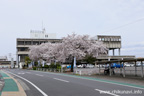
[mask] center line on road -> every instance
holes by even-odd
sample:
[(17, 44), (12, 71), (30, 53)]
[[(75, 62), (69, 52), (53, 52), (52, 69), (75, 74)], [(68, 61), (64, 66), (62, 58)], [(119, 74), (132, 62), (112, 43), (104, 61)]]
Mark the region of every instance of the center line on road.
[(68, 83), (69, 81), (57, 78), (53, 78), (53, 79), (61, 81), (66, 82)]
[(43, 75), (37, 74), (34, 75), (41, 76), (43, 77)]
[(11, 72), (6, 71), (6, 72), (18, 77), (24, 80), (29, 83), (34, 87), (42, 94), (44, 95), (42, 96), (49, 96), (38, 87), (33, 83), (30, 81), (22, 77)]
[(110, 91), (105, 91), (97, 89), (94, 90), (101, 92), (99, 93), (102, 94), (107, 94), (115, 96), (121, 96), (116, 94), (115, 94), (108, 92)]
[(31, 73), (29, 72), (24, 72), (27, 73)]

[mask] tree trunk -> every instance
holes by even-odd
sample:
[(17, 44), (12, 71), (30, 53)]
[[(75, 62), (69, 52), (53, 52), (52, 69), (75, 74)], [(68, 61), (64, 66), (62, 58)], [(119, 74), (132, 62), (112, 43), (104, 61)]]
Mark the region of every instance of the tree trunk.
[(72, 58), (71, 68), (71, 72), (74, 72), (73, 67), (74, 63), (73, 65), (74, 61), (74, 58)]
[(27, 69), (28, 67), (28, 61), (27, 63)]

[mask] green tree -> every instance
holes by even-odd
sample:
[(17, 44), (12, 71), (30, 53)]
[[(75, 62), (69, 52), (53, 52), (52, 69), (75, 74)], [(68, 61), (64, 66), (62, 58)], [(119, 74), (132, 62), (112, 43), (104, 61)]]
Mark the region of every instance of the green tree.
[(27, 56), (25, 56), (25, 64), (28, 68), (28, 64), (30, 64), (31, 63), (31, 59)]
[(57, 62), (56, 64), (56, 68), (57, 70), (61, 69), (61, 65)]
[(36, 60), (34, 63), (35, 68), (36, 67), (38, 66), (38, 62)]
[(94, 63), (96, 60), (96, 58), (91, 55), (86, 55), (83, 60), (84, 61), (90, 64), (94, 64)]

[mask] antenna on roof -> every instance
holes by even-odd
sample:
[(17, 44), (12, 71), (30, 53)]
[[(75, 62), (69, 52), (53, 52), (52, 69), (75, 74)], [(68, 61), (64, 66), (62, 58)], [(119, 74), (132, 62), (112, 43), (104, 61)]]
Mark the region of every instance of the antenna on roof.
[(42, 31), (43, 29), (43, 19), (42, 21)]
[(42, 31), (44, 34), (46, 30), (45, 29), (43, 26), (43, 19), (42, 22)]

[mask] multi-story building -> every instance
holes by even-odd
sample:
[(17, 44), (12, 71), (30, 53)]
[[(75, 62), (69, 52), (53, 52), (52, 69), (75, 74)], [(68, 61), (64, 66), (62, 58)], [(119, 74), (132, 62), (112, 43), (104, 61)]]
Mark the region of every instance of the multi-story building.
[[(97, 60), (111, 60), (109, 59), (113, 60), (124, 59), (128, 59), (135, 58), (135, 56), (130, 55), (132, 56), (128, 55), (123, 55), (119, 54), (121, 53), (121, 46), (122, 48), (121, 41), (121, 36), (116, 36), (102, 35), (98, 35), (94, 37), (92, 37), (96, 40), (101, 41), (105, 44), (103, 45), (107, 45), (106, 46), (109, 50), (108, 51), (108, 55), (104, 56), (99, 56), (98, 55)], [(118, 55), (115, 54), (115, 50), (119, 51), (118, 52), (117, 51)], [(112, 55), (109, 54), (109, 53), (112, 49)]]
[(54, 33), (46, 33), (44, 28), (42, 31), (31, 30), (30, 34), (30, 38), (17, 38), (16, 42), (17, 56), (17, 64), (22, 63), (24, 63), (25, 56), (28, 56), (29, 52), (29, 47), (33, 46), (34, 45), (39, 45), (43, 43), (51, 42), (52, 43), (56, 43), (61, 42), (61, 39), (56, 39), (56, 34)]
[[(12, 61), (8, 61), (8, 60), (7, 56), (0, 56), (0, 68), (10, 68), (12, 63)], [(16, 61), (13, 61), (14, 64), (16, 64)]]
[(24, 62), (25, 55), (26, 56), (28, 56), (29, 51), (29, 47), (33, 46), (34, 45), (40, 45), (40, 44), (49, 42), (53, 43), (57, 43), (61, 41), (61, 39), (42, 39), (28, 38), (17, 38), (17, 55), (19, 59), (20, 62)]
[[(115, 49), (118, 49), (119, 55), (120, 56), (121, 42), (121, 36), (112, 36), (102, 35), (98, 35), (97, 38), (98, 41), (102, 41), (106, 46), (109, 50), (109, 51), (112, 50), (113, 50), (113, 57), (115, 54)], [(108, 53), (109, 53), (110, 52), (108, 52)]]
[(8, 61), (7, 56), (0, 56), (0, 61), (7, 61), (7, 59)]
[[(17, 47), (16, 45), (17, 51), (17, 64), (20, 63), (24, 63), (24, 59), (26, 55), (27, 57), (29, 52), (29, 47), (35, 45), (40, 45), (41, 43), (45, 43), (49, 42), (54, 43), (59, 43), (63, 40), (59, 39), (56, 39), (56, 35), (55, 34), (51, 35), (46, 33), (45, 32), (44, 28), (43, 31), (31, 31), (31, 38), (17, 38)], [(108, 54), (110, 50), (113, 50), (113, 55), (111, 56), (107, 55), (105, 56), (101, 56), (97, 57), (98, 60), (102, 60), (115, 59), (119, 59), (123, 58), (127, 59), (131, 58), (135, 58), (135, 56), (120, 56), (121, 42), (121, 36), (114, 36), (102, 35), (98, 35), (93, 38), (94, 39), (100, 41), (102, 41), (106, 46), (109, 49)], [(115, 49), (119, 49), (118, 50), (119, 55), (115, 55)]]

